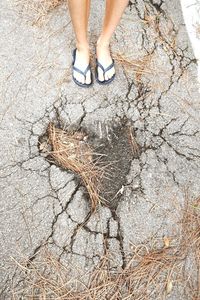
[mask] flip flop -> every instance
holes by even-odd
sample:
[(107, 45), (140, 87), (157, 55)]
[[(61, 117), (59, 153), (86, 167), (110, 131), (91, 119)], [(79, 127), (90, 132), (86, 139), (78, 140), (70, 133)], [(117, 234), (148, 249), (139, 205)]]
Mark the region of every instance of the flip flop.
[(104, 77), (105, 79), (105, 73), (109, 70), (114, 66), (114, 59), (112, 59), (112, 63), (106, 68), (104, 68), (100, 62), (96, 59), (96, 63), (95, 74), (96, 79), (99, 84), (103, 85), (111, 83), (114, 79), (116, 74), (114, 73), (112, 77), (111, 78), (107, 80), (101, 81), (98, 79), (98, 67), (100, 67), (102, 69)]
[[(83, 71), (74, 66), (76, 58), (76, 54), (77, 48), (75, 48), (72, 53), (73, 58), (72, 67), (73, 71), (76, 71), (84, 76), (86, 80), (86, 75), (89, 70), (91, 71), (91, 67), (89, 63), (87, 67), (84, 71)], [(87, 88), (91, 86), (93, 84), (93, 80), (92, 71), (91, 74), (91, 82), (89, 84), (85, 83), (84, 84), (80, 82), (75, 78), (73, 74), (72, 73), (72, 77), (74, 81), (78, 86), (83, 87), (87, 87)]]

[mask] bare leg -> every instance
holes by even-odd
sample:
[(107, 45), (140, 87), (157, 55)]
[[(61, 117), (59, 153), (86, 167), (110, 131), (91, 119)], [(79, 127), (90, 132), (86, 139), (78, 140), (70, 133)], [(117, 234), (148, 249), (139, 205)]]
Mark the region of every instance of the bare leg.
[[(107, 67), (112, 63), (112, 59), (110, 55), (110, 50), (109, 48), (110, 40), (116, 28), (120, 21), (122, 15), (129, 2), (128, 0), (107, 0), (106, 3), (106, 9), (105, 14), (102, 31), (99, 38), (97, 42), (97, 58), (101, 64), (105, 67)], [(114, 67), (107, 71), (104, 78), (102, 70), (98, 68), (99, 79), (100, 81), (107, 80), (112, 77), (115, 72), (115, 71)]]
[[(90, 57), (89, 50), (89, 46), (87, 36), (88, 22), (90, 7), (90, 0), (68, 0), (68, 5), (71, 18), (76, 38), (77, 55), (76, 58), (75, 66), (81, 70), (84, 71), (87, 66), (89, 62)], [(90, 71), (88, 71), (86, 77), (86, 81), (84, 77), (84, 76), (79, 73), (75, 71), (74, 72), (74, 77), (80, 82), (89, 84), (91, 80), (91, 76)]]

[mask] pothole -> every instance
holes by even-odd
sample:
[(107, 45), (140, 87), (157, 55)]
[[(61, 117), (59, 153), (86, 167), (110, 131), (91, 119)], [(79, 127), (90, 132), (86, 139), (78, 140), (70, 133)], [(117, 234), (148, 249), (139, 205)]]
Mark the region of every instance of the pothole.
[(46, 133), (40, 137), (38, 145), (40, 153), (47, 159), (49, 163), (57, 165), (63, 169), (72, 171), (81, 179), (83, 184), (86, 188), (89, 196), (92, 210), (94, 211), (100, 201), (105, 205), (107, 205), (113, 209), (117, 207), (119, 200), (123, 193), (123, 189), (126, 184), (126, 178), (129, 173), (132, 160), (140, 155), (140, 147), (137, 142), (135, 136), (132, 122), (128, 118), (123, 118), (118, 122), (114, 122), (109, 125), (109, 131), (101, 138), (93, 131), (82, 127), (77, 130), (65, 130), (52, 122), (49, 123)]

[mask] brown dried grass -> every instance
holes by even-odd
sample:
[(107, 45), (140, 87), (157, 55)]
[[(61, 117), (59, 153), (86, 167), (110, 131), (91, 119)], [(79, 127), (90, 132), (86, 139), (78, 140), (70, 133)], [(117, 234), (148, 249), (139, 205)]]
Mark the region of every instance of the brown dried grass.
[(47, 131), (48, 135), (48, 141), (52, 148), (49, 154), (55, 161), (58, 165), (67, 170), (70, 170), (76, 174), (80, 176), (87, 190), (90, 197), (91, 205), (91, 210), (95, 211), (97, 206), (101, 203), (107, 201), (100, 196), (102, 179), (105, 177), (105, 172), (106, 166), (99, 162), (101, 161), (102, 155), (98, 153), (95, 153), (91, 146), (86, 142), (87, 137), (85, 133), (81, 132), (77, 132), (71, 133), (64, 130), (56, 127), (53, 123), (49, 123)]
[(152, 74), (152, 68), (150, 67), (150, 63), (152, 58), (152, 54), (148, 54), (143, 57), (144, 58), (138, 59), (133, 59), (121, 53), (113, 53), (113, 58), (120, 64), (124, 67), (126, 71), (130, 71), (134, 73), (136, 82), (141, 82), (142, 77), (143, 75)]
[(48, 21), (48, 15), (51, 13), (62, 4), (66, 2), (66, 0), (15, 0), (15, 4), (19, 9), (21, 13), (22, 16), (31, 21), (33, 25), (37, 25), (40, 26), (44, 24)]
[[(115, 300), (128, 300), (165, 299), (176, 288), (181, 287), (183, 290), (188, 300), (191, 299), (196, 300), (200, 299), (200, 276), (199, 278), (200, 267), (200, 197), (192, 203), (187, 202), (183, 212), (183, 216), (181, 220), (182, 231), (176, 242), (172, 243), (170, 238), (165, 237), (163, 241), (163, 246), (158, 249), (153, 249), (145, 245), (134, 246), (132, 255), (125, 268), (116, 270), (111, 269), (112, 255), (107, 251), (98, 264), (90, 273), (82, 273), (77, 269), (79, 276), (71, 278), (71, 270), (75, 268), (67, 264), (61, 263), (45, 249), (43, 259), (37, 263), (30, 261), (27, 269), (27, 260), (25, 265), (17, 263), (20, 268), (25, 273), (24, 286), (22, 290), (13, 290), (13, 299), (19, 299), (22, 294), (28, 299), (33, 300), (62, 299), (73, 300), (100, 300), (104, 299)], [(196, 262), (194, 273), (194, 278), (187, 274), (185, 265), (191, 253)]]

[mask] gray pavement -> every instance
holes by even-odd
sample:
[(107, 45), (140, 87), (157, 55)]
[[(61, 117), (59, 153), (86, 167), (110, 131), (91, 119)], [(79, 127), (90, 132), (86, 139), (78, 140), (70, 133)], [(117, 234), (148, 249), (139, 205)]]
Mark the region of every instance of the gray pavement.
[[(196, 77), (196, 65), (183, 20), (179, 1), (131, 1), (113, 38), (112, 50), (115, 55), (123, 55), (136, 63), (131, 67), (117, 61), (117, 78), (111, 85), (103, 87), (95, 83), (93, 87), (85, 90), (78, 87), (72, 82), (70, 72), (71, 52), (74, 47), (74, 39), (70, 20), (66, 5), (62, 5), (46, 18), (37, 20), (37, 13), (32, 14), (13, 1), (5, 0), (0, 2), (0, 43), (0, 77), (1, 97), (0, 120), (0, 225), (1, 231), (0, 242), (2, 299), (10, 299), (9, 289), (20, 282), (20, 275), (17, 271), (12, 258), (19, 259), (23, 256), (36, 258), (43, 245), (47, 245), (61, 259), (72, 261), (84, 269), (95, 264), (104, 252), (104, 238), (107, 237), (110, 250), (114, 249), (117, 267), (124, 266), (133, 246), (165, 236), (175, 236), (179, 230), (180, 209), (184, 203), (186, 190), (192, 200), (200, 195), (200, 112), (200, 105)], [(113, 181), (105, 186), (111, 189), (113, 202), (110, 208), (103, 206), (91, 217), (85, 227), (77, 231), (78, 226), (84, 221), (90, 209), (84, 188), (70, 171), (65, 171), (47, 161), (38, 148), (38, 140), (45, 134), (49, 121), (58, 121), (65, 129), (72, 125), (85, 128), (90, 136), (95, 136), (94, 146), (103, 143), (102, 151), (118, 163), (112, 172)], [(104, 1), (93, 0), (90, 24), (91, 45), (94, 53), (94, 43), (100, 31)], [(118, 130), (125, 127), (130, 123), (139, 149), (137, 155), (132, 155), (125, 141), (125, 130)], [(172, 299), (184, 299), (179, 295), (172, 295)]]

